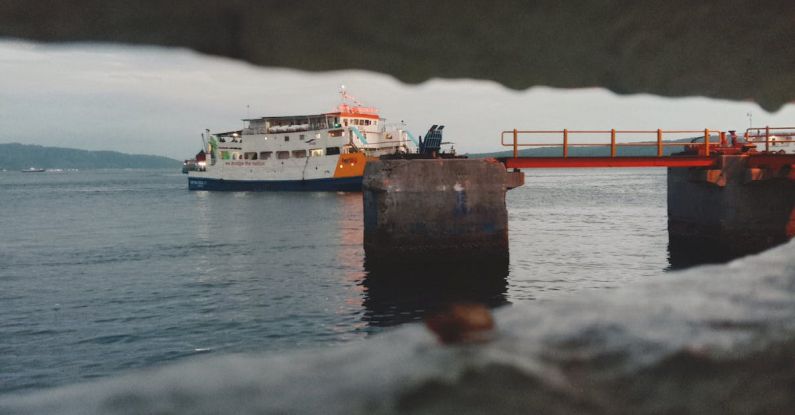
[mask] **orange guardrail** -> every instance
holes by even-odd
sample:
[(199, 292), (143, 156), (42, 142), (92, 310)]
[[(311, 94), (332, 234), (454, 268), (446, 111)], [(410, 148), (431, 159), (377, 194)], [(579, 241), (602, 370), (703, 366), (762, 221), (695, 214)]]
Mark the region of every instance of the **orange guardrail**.
[[(726, 146), (726, 135), (725, 131), (708, 129), (700, 130), (618, 130), (614, 129), (608, 130), (522, 130), (515, 129), (501, 132), (501, 142), (502, 146), (513, 148), (513, 158), (519, 158), (519, 147), (562, 147), (562, 158), (569, 158), (569, 149), (573, 147), (610, 147), (610, 158), (620, 159), (625, 156), (617, 156), (617, 148), (622, 147), (657, 147), (657, 157), (663, 157), (663, 147), (676, 146), (694, 148), (700, 148), (699, 156), (709, 157), (712, 146), (717, 145)], [(672, 134), (680, 135), (685, 134), (697, 134), (704, 139), (702, 143), (679, 143), (665, 142), (663, 138)], [(570, 137), (574, 135), (605, 135), (604, 142), (594, 143), (570, 143)], [(520, 136), (529, 135), (537, 137), (544, 136), (557, 136), (558, 142), (531, 143), (525, 142), (520, 142)], [(617, 138), (631, 134), (635, 138), (645, 135), (655, 135), (655, 141), (635, 141), (619, 143)], [(710, 137), (714, 133), (718, 134), (720, 141), (711, 141)], [(511, 140), (506, 142), (506, 135), (511, 136)]]

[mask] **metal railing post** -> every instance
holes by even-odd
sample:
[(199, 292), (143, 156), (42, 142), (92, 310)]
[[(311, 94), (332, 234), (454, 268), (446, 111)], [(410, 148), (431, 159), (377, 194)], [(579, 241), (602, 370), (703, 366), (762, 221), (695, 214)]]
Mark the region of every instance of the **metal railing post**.
[(518, 134), (517, 129), (513, 129), (513, 158), (517, 158), (518, 156)]
[(662, 132), (661, 128), (660, 130), (659, 128), (657, 131), (657, 157), (662, 157), (663, 155), (662, 133)]
[(611, 157), (616, 157), (616, 131), (615, 129), (611, 129)]
[(710, 154), (710, 150), (709, 129), (705, 129), (704, 132), (704, 148), (705, 156), (709, 156)]
[(765, 131), (766, 131), (765, 150), (767, 152), (769, 151), (770, 135), (770, 127), (768, 126), (766, 126)]
[(568, 130), (564, 128), (563, 133), (563, 156), (564, 158), (568, 157)]

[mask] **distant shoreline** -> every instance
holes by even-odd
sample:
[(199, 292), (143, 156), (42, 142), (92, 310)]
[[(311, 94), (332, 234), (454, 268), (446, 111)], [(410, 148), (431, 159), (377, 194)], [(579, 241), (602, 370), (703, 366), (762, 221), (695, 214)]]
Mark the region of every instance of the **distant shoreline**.
[(181, 161), (162, 156), (131, 154), (112, 151), (95, 151), (14, 143), (0, 144), (0, 171), (19, 171), (32, 168), (43, 169), (60, 169), (67, 170), (71, 169), (88, 170), (113, 169), (178, 169), (182, 165)]

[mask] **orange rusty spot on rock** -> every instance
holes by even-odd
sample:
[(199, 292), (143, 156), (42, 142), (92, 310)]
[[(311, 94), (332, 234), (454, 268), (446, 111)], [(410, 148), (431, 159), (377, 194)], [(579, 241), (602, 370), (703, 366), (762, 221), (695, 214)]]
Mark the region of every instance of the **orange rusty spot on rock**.
[(491, 313), (487, 307), (481, 304), (460, 303), (451, 305), (447, 310), (426, 317), (425, 324), (439, 339), (441, 343), (447, 344), (483, 342), (489, 340), (491, 332), (494, 328), (494, 321)]
[(786, 227), (786, 234), (788, 238), (791, 238), (795, 236), (795, 208), (793, 208), (790, 215), (789, 220)]

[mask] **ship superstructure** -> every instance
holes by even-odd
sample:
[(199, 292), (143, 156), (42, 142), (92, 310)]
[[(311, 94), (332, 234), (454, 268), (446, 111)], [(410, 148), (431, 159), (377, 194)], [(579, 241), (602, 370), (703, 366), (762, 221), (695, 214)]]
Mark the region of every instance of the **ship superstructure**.
[(242, 120), (247, 124), (244, 129), (203, 135), (205, 148), (197, 155), (195, 165), (188, 173), (189, 190), (292, 190), (357, 191), (361, 189), (362, 177), (367, 161), (383, 155), (415, 151), (417, 143), (403, 125), (388, 125), (375, 108), (363, 106), (342, 89), (341, 94), (342, 101), (333, 112), (306, 115), (286, 116), (270, 116)]

